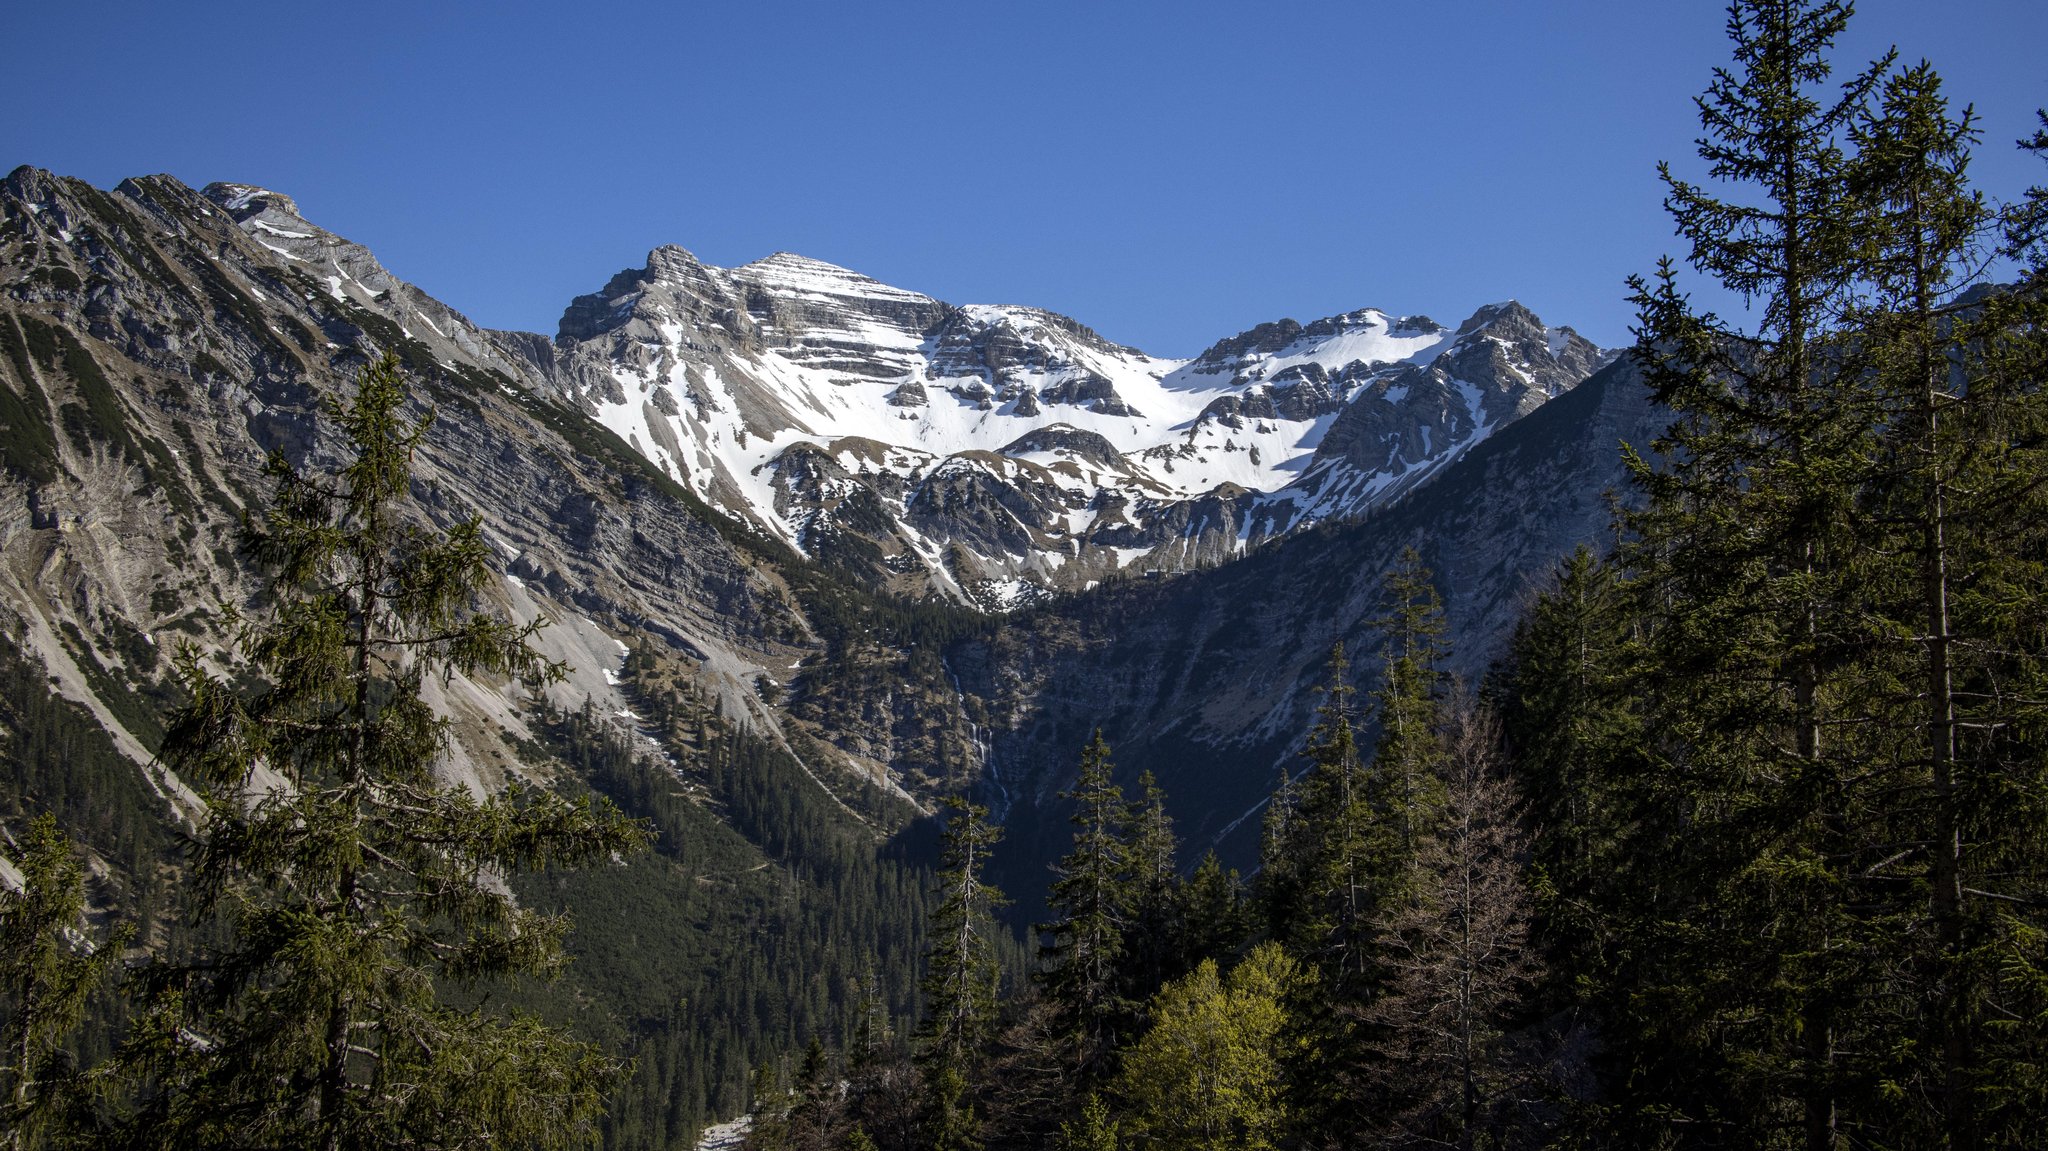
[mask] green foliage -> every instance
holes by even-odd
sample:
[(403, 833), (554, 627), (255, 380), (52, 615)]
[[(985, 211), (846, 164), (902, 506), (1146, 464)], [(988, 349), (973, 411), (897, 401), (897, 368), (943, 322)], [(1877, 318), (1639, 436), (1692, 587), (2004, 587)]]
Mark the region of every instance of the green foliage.
[(1185, 926), (1177, 945), (1184, 962), (1196, 963), (1205, 958), (1222, 962), (1235, 960), (1256, 927), (1247, 887), (1235, 868), (1226, 870), (1214, 850), (1206, 853), (1185, 884)]
[(559, 971), (565, 920), (521, 908), (492, 883), (497, 876), (606, 857), (642, 844), (645, 833), (611, 808), (518, 787), (482, 799), (432, 778), (446, 734), (420, 695), (426, 674), (494, 672), (540, 680), (560, 673), (526, 645), (532, 632), (470, 607), (490, 573), (476, 521), (435, 533), (414, 525), (398, 511), (428, 419), (403, 416), (404, 381), (389, 358), (363, 371), (355, 397), (332, 412), (356, 454), (334, 480), (305, 477), (274, 457), (275, 505), (247, 530), (249, 550), (271, 571), (272, 619), (242, 624), (235, 673), (256, 675), (266, 686), (246, 697), (186, 650), (179, 662), (193, 701), (173, 718), (162, 760), (197, 789), (208, 806), (191, 865), (202, 912), (221, 915), (229, 940), (155, 1000), (126, 1061), (145, 1098), (129, 1125), (136, 1138), (167, 1146), (210, 1145), (228, 1138), (326, 1149), (430, 1140), (437, 1146), (568, 1145), (592, 1131), (613, 1069), (597, 1050), (518, 1014), (451, 1006), (439, 987)]
[(1442, 604), (1428, 571), (1414, 549), (1404, 549), (1383, 584), (1382, 615), (1372, 623), (1381, 636), (1382, 677), (1372, 696), (1379, 733), (1372, 760), (1369, 786), (1380, 819), (1394, 838), (1394, 849), (1401, 858), (1412, 858), (1433, 829), (1442, 801), (1441, 695), (1443, 675), (1439, 667), (1447, 655)]
[(79, 840), (110, 863), (121, 882), (133, 885), (128, 894), (130, 916), (146, 931), (155, 915), (161, 868), (174, 856), (167, 803), (154, 792), (88, 711), (53, 691), (47, 668), (4, 635), (0, 640), (0, 770), (0, 811), (17, 818), (50, 813)]
[[(655, 849), (611, 867), (549, 872), (514, 882), (523, 904), (551, 914), (575, 910), (577, 927), (566, 942), (574, 960), (560, 985), (530, 997), (537, 1009), (566, 1016), (582, 1034), (634, 1057), (634, 1068), (613, 1097), (602, 1133), (609, 1148), (659, 1148), (687, 1142), (704, 1122), (732, 1117), (749, 1107), (749, 1072), (819, 1036), (861, 1049), (865, 1033), (885, 1043), (892, 1021), (913, 1013), (930, 868), (923, 854), (876, 842), (873, 831), (825, 795), (780, 746), (745, 731), (716, 726), (707, 746), (692, 750), (674, 736), (697, 722), (681, 710), (661, 721), (683, 771), (636, 752), (629, 738), (586, 709), (546, 721), (549, 747), (575, 775), (657, 830)], [(656, 714), (653, 677), (641, 672), (629, 684), (642, 714)]]
[(1089, 1078), (1116, 1041), (1115, 1026), (1129, 1011), (1118, 995), (1126, 929), (1129, 922), (1132, 861), (1127, 828), (1130, 816), (1122, 790), (1111, 779), (1110, 751), (1099, 730), (1083, 752), (1076, 784), (1061, 796), (1073, 803), (1073, 848), (1057, 865), (1047, 901), (1052, 919), (1038, 928), (1046, 937), (1039, 950), (1040, 969), (1036, 977), (1056, 1017), (1058, 1028), (1072, 1049), (1070, 1066), (1077, 1080)]
[(1186, 894), (1178, 867), (1179, 844), (1166, 808), (1166, 796), (1149, 770), (1138, 777), (1139, 798), (1130, 810), (1127, 836), (1130, 871), (1122, 900), (1129, 926), (1126, 931), (1128, 959), (1122, 966), (1120, 996), (1126, 1004), (1142, 1004), (1162, 984), (1191, 970), (1194, 961), (1183, 950), (1186, 933)]
[(1112, 1115), (1107, 1104), (1099, 1094), (1090, 1093), (1083, 1102), (1078, 1118), (1062, 1123), (1058, 1144), (1058, 1151), (1117, 1151), (1120, 1145), (1120, 1124)]
[(26, 334), (16, 316), (9, 312), (0, 328), (0, 347), (14, 376), (15, 387), (0, 387), (0, 461), (11, 472), (37, 485), (54, 481), (62, 470), (58, 460), (49, 405), (30, 359)]
[(1000, 891), (988, 885), (982, 875), (993, 845), (1001, 839), (1001, 827), (987, 823), (987, 808), (950, 796), (943, 804), (951, 814), (942, 838), (941, 868), (937, 878), (942, 902), (933, 915), (925, 983), (926, 1013), (919, 1034), (926, 1063), (933, 1065), (973, 1066), (980, 1058), (992, 1028), (1000, 975), (993, 939), (999, 929), (993, 913), (1006, 903)]
[(1115, 1089), (1127, 1108), (1123, 1130), (1139, 1145), (1178, 1151), (1210, 1151), (1221, 1148), (1263, 1151), (1279, 1146), (1291, 1121), (1286, 1105), (1286, 1006), (1302, 976), (1295, 962), (1276, 944), (1259, 944), (1224, 979), (1213, 960), (1204, 960), (1191, 974), (1163, 988), (1151, 1006), (1152, 1027), (1125, 1052)]
[(1690, 306), (1668, 261), (1653, 284), (1637, 281), (1638, 364), (1675, 421), (1652, 459), (1630, 458), (1642, 499), (1614, 566), (1576, 556), (1526, 620), (1505, 685), (1511, 731), (1545, 827), (1535, 843), (1557, 1005), (1576, 1004), (1599, 1033), (1605, 1097), (1585, 1129), (1624, 1145), (2018, 1146), (2042, 1113), (2041, 1050), (2002, 1021), (2039, 1018), (2041, 896), (2048, 887), (2048, 759), (2041, 750), (2045, 569), (2039, 482), (2047, 433), (2038, 270), (2012, 290), (1972, 290), (1996, 216), (1967, 185), (1970, 115), (1951, 116), (1932, 70), (1880, 63), (1835, 87), (1827, 54), (1849, 11), (1834, 3), (1737, 3), (1730, 22), (1736, 57), (1702, 98), (1703, 154), (1729, 198), (1669, 178), (1670, 206), (1697, 269), (1754, 301), (1755, 328), (1745, 331)]
[(87, 938), (74, 939), (85, 910), (85, 875), (83, 866), (53, 817), (45, 814), (32, 821), (20, 845), (21, 890), (0, 889), (0, 1001), (8, 1009), (5, 1025), (0, 1028), (0, 1087), (6, 1094), (0, 1105), (0, 1128), (13, 1148), (40, 1146), (53, 1130), (58, 1142), (76, 1133), (75, 1121), (88, 1086), (68, 1061), (62, 1043), (85, 1017), (88, 998), (106, 981), (134, 932), (122, 927), (96, 943)]
[(967, 1092), (984, 1066), (995, 1033), (1000, 975), (995, 939), (999, 929), (994, 913), (1004, 902), (1002, 894), (982, 879), (991, 847), (1000, 839), (1000, 828), (986, 823), (987, 809), (953, 796), (944, 803), (951, 814), (943, 839), (939, 889), (942, 901), (931, 917), (924, 991), (925, 1014), (918, 1031), (918, 1063), (925, 1080), (925, 1135), (934, 1148), (970, 1149), (979, 1145), (979, 1124)]

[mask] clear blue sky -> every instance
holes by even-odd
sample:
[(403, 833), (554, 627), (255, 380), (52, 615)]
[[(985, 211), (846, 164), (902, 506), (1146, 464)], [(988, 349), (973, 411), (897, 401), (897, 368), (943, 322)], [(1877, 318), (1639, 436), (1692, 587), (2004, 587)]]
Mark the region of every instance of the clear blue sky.
[[(1260, 321), (1375, 306), (1457, 322), (1474, 304), (1512, 296), (1610, 346), (1627, 340), (1621, 280), (1674, 248), (1653, 168), (1660, 158), (1691, 166), (1695, 96), (1726, 53), (1721, 5), (1697, 0), (1413, 0), (1396, 3), (1063, 2), (433, 3), (15, 3), (0, 25), (0, 168), (26, 162), (107, 186), (136, 173), (259, 183), (296, 196), (309, 219), (371, 247), (393, 271), (487, 325), (553, 332), (564, 304), (667, 242), (726, 266), (791, 249), (955, 302), (1025, 303), (1054, 308), (1157, 354), (1184, 355)], [(2048, 173), (2010, 148), (2048, 98), (2048, 4), (2038, 0), (1866, 0), (1840, 57), (1849, 64), (1893, 45), (1940, 68), (1953, 96), (1985, 114), (1979, 186), (2007, 196)]]

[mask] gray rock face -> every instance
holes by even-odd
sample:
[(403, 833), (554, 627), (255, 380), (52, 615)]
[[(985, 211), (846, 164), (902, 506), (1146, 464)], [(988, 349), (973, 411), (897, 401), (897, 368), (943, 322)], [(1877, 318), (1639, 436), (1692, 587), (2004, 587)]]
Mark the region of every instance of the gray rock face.
[(1094, 433), (1064, 425), (1056, 424), (1028, 432), (1000, 449), (1003, 455), (1022, 455), (1032, 453), (1055, 453), (1106, 467), (1114, 466), (1121, 461), (1121, 455), (1107, 439)]
[(1523, 306), (1513, 301), (1480, 309), (1459, 328), (1454, 342), (1425, 367), (1410, 364), (1352, 374), (1366, 382), (1336, 416), (1299, 485), (1316, 507), (1343, 507), (1386, 502), (1401, 496), (1491, 435), (1577, 384), (1612, 359), (1568, 328), (1548, 329)]

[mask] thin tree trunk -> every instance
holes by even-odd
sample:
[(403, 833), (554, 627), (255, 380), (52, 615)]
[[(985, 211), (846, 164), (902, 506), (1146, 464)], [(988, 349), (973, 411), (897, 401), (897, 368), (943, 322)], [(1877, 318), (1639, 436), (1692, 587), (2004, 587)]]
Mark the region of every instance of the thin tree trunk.
[[(1931, 910), (1936, 930), (1943, 996), (1936, 1006), (1942, 1048), (1943, 1076), (1941, 1091), (1944, 1134), (1951, 1151), (1968, 1151), (1976, 1145), (1974, 1116), (1965, 1076), (1971, 1059), (1967, 1004), (1951, 969), (1962, 950), (1962, 850), (1956, 808), (1954, 775), (1956, 708), (1952, 674), (1946, 527), (1946, 484), (1940, 451), (1940, 405), (1945, 364), (1933, 350), (1932, 309), (1924, 230), (1915, 227), (1915, 303), (1922, 389), (1923, 450), (1925, 458), (1923, 533), (1923, 593), (1928, 639), (1925, 665), (1934, 828)], [(1915, 216), (1921, 215), (1916, 195)]]

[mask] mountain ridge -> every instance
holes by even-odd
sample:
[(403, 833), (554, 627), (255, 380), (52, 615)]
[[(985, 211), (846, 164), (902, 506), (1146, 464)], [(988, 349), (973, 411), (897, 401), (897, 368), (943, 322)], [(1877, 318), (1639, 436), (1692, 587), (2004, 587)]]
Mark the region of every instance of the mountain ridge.
[[(1420, 483), (1487, 435), (1575, 384), (1610, 357), (1565, 327), (1550, 328), (1513, 300), (1484, 306), (1457, 328), (1368, 308), (1308, 322), (1279, 319), (1220, 340), (1191, 360), (1156, 359), (1057, 313), (1021, 305), (954, 305), (786, 250), (725, 270), (671, 244), (566, 305), (555, 336), (487, 330), (385, 269), (368, 249), (305, 220), (291, 196), (252, 184), (214, 183), (199, 192), (261, 249), (336, 300), (389, 322), (437, 356), (573, 402), (704, 502), (811, 555), (832, 557), (878, 589), (1002, 610), (1128, 573), (1181, 571), (1222, 561), (1319, 520), (1354, 516)], [(1093, 437), (1082, 450), (1036, 436), (1056, 424)], [(145, 194), (159, 177), (123, 184)]]

